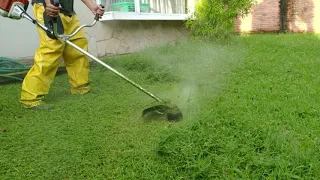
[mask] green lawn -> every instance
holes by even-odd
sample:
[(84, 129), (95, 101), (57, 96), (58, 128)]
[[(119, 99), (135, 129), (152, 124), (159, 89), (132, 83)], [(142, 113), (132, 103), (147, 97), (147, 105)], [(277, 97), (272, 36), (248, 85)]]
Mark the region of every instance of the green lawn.
[(19, 101), (21, 84), (17, 83), (0, 86), (0, 128), (5, 128), (7, 132), (0, 132), (0, 179), (161, 179), (317, 179), (320, 175), (320, 95), (320, 36), (297, 34), (278, 35), (272, 34), (242, 36), (221, 44), (188, 42), (174, 46), (166, 46), (148, 49), (141, 53), (121, 57), (107, 58), (106, 62), (133, 80), (160, 97), (171, 100), (183, 110), (184, 120), (177, 123), (171, 123), (164, 120), (145, 121), (141, 117), (142, 110), (155, 103), (152, 99), (98, 64), (93, 64), (91, 73), (92, 91), (86, 95), (69, 95), (69, 83), (66, 75), (57, 76), (47, 97), (47, 102), (55, 105), (55, 110), (48, 112), (26, 110), (20, 107)]

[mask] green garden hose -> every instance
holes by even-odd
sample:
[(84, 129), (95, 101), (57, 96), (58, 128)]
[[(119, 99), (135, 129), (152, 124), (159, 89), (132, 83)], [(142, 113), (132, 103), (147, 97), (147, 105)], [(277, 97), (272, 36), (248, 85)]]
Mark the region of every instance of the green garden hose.
[(9, 79), (22, 81), (24, 79), (16, 76), (18, 75), (16, 74), (20, 74), (18, 73), (29, 71), (30, 68), (21, 63), (9, 58), (5, 57), (0, 57), (0, 79)]

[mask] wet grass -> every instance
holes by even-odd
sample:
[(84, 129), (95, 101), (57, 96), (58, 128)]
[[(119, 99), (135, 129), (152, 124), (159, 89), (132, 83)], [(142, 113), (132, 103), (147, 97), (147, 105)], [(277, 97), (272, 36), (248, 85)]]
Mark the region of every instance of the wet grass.
[(223, 44), (199, 43), (192, 42), (174, 47), (170, 46), (149, 49), (139, 54), (105, 59), (107, 63), (157, 95), (171, 100), (183, 110), (184, 120), (178, 123), (171, 123), (164, 120), (145, 121), (140, 117), (143, 109), (154, 103), (153, 99), (147, 96), (99, 65), (93, 65), (91, 74), (92, 92), (83, 96), (69, 96), (69, 85), (66, 75), (56, 77), (46, 101), (55, 104), (55, 110), (48, 112), (35, 112), (22, 109), (19, 104), (20, 84), (1, 85), (0, 90), (0, 128), (6, 128), (7, 132), (0, 132), (0, 179), (211, 179), (215, 178), (220, 179), (315, 179), (319, 177), (320, 157), (319, 145), (320, 126), (318, 122), (320, 105), (319, 92), (319, 51), (320, 45), (318, 37), (314, 35), (265, 35), (244, 36)]

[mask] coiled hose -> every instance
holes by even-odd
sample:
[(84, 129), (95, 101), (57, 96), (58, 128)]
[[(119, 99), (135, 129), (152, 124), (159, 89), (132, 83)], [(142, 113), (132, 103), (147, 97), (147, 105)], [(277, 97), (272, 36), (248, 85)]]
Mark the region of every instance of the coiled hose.
[(23, 78), (22, 78), (17, 75), (21, 75), (21, 73), (29, 71), (30, 68), (21, 63), (14, 60), (10, 58), (4, 57), (0, 57), (0, 79), (7, 79), (23, 81)]

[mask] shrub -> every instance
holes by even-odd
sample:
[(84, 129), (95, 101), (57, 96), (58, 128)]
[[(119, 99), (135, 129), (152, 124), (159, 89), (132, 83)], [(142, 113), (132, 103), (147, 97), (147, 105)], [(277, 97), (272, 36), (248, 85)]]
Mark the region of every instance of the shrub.
[(204, 38), (210, 40), (219, 39), (223, 39), (230, 36), (234, 31), (234, 27), (236, 18), (240, 16), (244, 16), (249, 13), (252, 6), (255, 0), (200, 0), (196, 5), (194, 14), (193, 15), (194, 18), (187, 20), (185, 25), (190, 31), (191, 37), (198, 38)]

